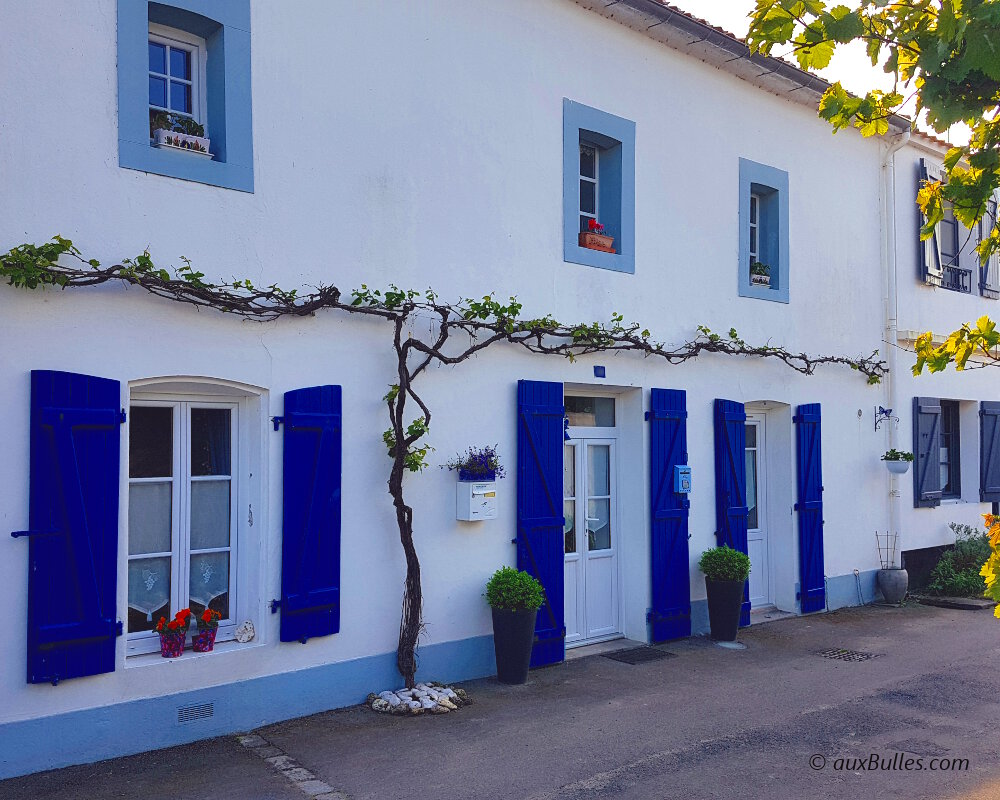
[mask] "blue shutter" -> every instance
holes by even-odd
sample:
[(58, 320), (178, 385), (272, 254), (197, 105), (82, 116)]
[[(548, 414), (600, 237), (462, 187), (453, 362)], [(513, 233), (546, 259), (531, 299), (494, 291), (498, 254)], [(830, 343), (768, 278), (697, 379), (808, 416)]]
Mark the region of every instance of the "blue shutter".
[(120, 385), (117, 381), (65, 372), (32, 371), (31, 380), (29, 530), (12, 534), (29, 537), (27, 676), (28, 683), (50, 682), (115, 671), (115, 640), (122, 630), (116, 619), (116, 594), (121, 431)]
[[(747, 528), (748, 509), (746, 501), (745, 456), (745, 427), (746, 415), (743, 403), (720, 399), (716, 399), (714, 404), (717, 541), (718, 546), (727, 545), (744, 553), (748, 553)], [(745, 587), (740, 622), (741, 627), (749, 624), (750, 605), (747, 586)]]
[(992, 401), (982, 401), (980, 413), (980, 502), (1000, 502), (1000, 402)]
[(652, 607), (648, 617), (651, 641), (657, 642), (691, 635), (691, 615), (688, 540), (689, 501), (686, 495), (673, 492), (674, 466), (687, 464), (686, 425), (686, 393), (682, 390), (655, 389), (651, 389), (651, 410), (645, 415), (650, 424), (650, 464)]
[[(931, 237), (925, 240), (919, 240), (919, 228), (926, 224), (926, 217), (918, 210), (918, 234), (917, 246), (919, 257), (919, 270), (921, 279), (930, 285), (942, 286), (944, 273), (938, 235), (938, 227), (936, 227)], [(940, 166), (928, 163), (921, 159), (919, 169), (919, 178), (921, 186), (930, 180), (939, 180), (946, 181), (947, 177)]]
[(282, 584), (280, 640), (305, 642), (309, 638), (328, 635), (339, 632), (340, 610), (341, 477), (342, 402), (340, 386), (327, 385), (290, 391), (284, 394)]
[(914, 397), (913, 408), (913, 432), (915, 461), (913, 473), (914, 485), (914, 507), (935, 507), (940, 505), (942, 495), (940, 469), (940, 430), (941, 410), (940, 401), (936, 398)]
[(800, 601), (802, 614), (825, 609), (824, 567), (821, 435), (821, 404), (805, 404), (797, 407), (797, 412), (793, 420), (796, 426), (797, 472), (798, 501), (794, 507), (798, 513), (799, 531)]
[(564, 597), (564, 531), (562, 475), (563, 466), (564, 424), (563, 388), (562, 383), (520, 380), (518, 385), (517, 518), (517, 565), (537, 578), (545, 590), (545, 602), (537, 616), (531, 666), (536, 667), (563, 661), (565, 654)]

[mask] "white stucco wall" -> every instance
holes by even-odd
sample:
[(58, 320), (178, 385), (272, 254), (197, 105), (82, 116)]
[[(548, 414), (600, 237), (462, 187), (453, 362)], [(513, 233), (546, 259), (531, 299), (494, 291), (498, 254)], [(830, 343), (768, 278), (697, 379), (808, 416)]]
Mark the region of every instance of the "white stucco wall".
[[(62, 233), (90, 256), (110, 261), (148, 249), (162, 265), (186, 255), (210, 277), (238, 276), (291, 288), (310, 284), (432, 286), (444, 297), (517, 294), (527, 316), (550, 312), (566, 321), (604, 319), (617, 310), (669, 343), (689, 339), (699, 324), (810, 353), (861, 355), (880, 347), (883, 321), (879, 264), (879, 145), (848, 132), (834, 137), (810, 109), (771, 95), (563, 0), (435, 3), (252, 3), (255, 192), (249, 195), (117, 167), (115, 0), (47, 7), (44, 26), (34, 3), (16, 0), (0, 7), (0, 74), (0, 107), (22, 109), (0, 121), (0, 173), (3, 179), (0, 249)], [(0, 530), (27, 527), (28, 372), (56, 368), (130, 381), (159, 376), (207, 376), (261, 387), (268, 416), (281, 413), (283, 391), (326, 382), (344, 386), (343, 580), (341, 633), (301, 645), (277, 645), (277, 619), (264, 606), (280, 589), (280, 434), (265, 435), (263, 501), (254, 530), (262, 567), (256, 587), (258, 646), (170, 664), (154, 657), (125, 663), (123, 643), (117, 672), (49, 687), (24, 685), (24, 637), (12, 636), (0, 664), (1, 722), (159, 694), (165, 685), (206, 686), (394, 650), (404, 567), (386, 484), (384, 393), (393, 376), (389, 327), (330, 314), (260, 325), (110, 287), (30, 294), (0, 287), (0, 405), (9, 415), (0, 467)], [(798, 403), (822, 402), (827, 575), (878, 567), (873, 533), (888, 526), (888, 478), (878, 459), (886, 444), (873, 430), (873, 409), (886, 395), (846, 368), (826, 368), (804, 377), (778, 364), (709, 357), (678, 367), (623, 356), (561, 361), (499, 348), (455, 369), (430, 369), (420, 388), (434, 414), (430, 437), (434, 465), (470, 444), (498, 442), (509, 468), (515, 461), (515, 383), (520, 377), (643, 390), (622, 397), (618, 481), (623, 502), (623, 632), (644, 639), (649, 593), (647, 440), (642, 414), (650, 386), (687, 389), (689, 458), (694, 474), (690, 527), (692, 597), (705, 597), (697, 556), (715, 541), (712, 399), (766, 403), (785, 454), (770, 453), (775, 500), (769, 510), (778, 604), (792, 607), (798, 575), (791, 412)], [(636, 122), (636, 273), (624, 275), (562, 262), (562, 100), (564, 96)], [(512, 477), (500, 483), (499, 519), (474, 525), (455, 523), (453, 478), (437, 468), (407, 479), (423, 567), (427, 645), (490, 633), (482, 583), (496, 567), (514, 560), (515, 490)], [(787, 305), (737, 297), (739, 157), (786, 169), (790, 182), (791, 302)], [(0, 538), (0, 602), (16, 620), (26, 615), (26, 542)], [(946, 513), (907, 515), (907, 541), (939, 543)], [(986, 396), (988, 384), (978, 375), (962, 397)], [(124, 558), (120, 570), (119, 609), (126, 609)], [(607, 380), (594, 380), (591, 365), (606, 364)], [(925, 310), (910, 304), (918, 328)]]

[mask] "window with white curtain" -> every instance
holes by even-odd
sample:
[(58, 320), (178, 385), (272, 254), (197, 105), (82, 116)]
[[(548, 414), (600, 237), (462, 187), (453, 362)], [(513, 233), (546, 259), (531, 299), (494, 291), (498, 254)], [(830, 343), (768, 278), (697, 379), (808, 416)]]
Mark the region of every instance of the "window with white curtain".
[(189, 607), (196, 617), (208, 606), (221, 614), (219, 638), (231, 635), (236, 616), (238, 457), (239, 403), (206, 397), (144, 399), (141, 395), (133, 395), (129, 416), (128, 571), (128, 653), (153, 652), (159, 645), (153, 628), (160, 617), (171, 618), (178, 609)]

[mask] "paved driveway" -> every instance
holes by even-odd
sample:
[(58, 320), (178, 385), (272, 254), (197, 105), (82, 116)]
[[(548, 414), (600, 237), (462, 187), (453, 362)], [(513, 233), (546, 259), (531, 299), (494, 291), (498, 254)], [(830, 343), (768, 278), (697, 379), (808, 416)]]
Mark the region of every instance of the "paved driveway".
[[(67, 800), (103, 798), (264, 798), (304, 800), (315, 792), (319, 798), (663, 798), (693, 800), (716, 798), (876, 798), (1000, 800), (1000, 739), (995, 730), (1000, 714), (1000, 623), (988, 613), (909, 606), (902, 609), (873, 607), (757, 625), (741, 634), (747, 650), (724, 650), (701, 638), (664, 646), (671, 658), (631, 666), (597, 655), (533, 673), (526, 687), (503, 687), (489, 680), (467, 683), (476, 705), (442, 716), (410, 719), (375, 715), (360, 706), (263, 728), (246, 746), (230, 739), (0, 782), (2, 800), (52, 797)], [(818, 652), (838, 648), (876, 655), (867, 661), (847, 661), (819, 656)], [(206, 746), (218, 765), (210, 768), (192, 763), (192, 755)]]

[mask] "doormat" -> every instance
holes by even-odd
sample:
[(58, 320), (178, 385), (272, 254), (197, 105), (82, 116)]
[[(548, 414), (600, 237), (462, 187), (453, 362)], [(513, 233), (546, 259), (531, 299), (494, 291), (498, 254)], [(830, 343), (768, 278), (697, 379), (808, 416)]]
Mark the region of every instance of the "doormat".
[(878, 657), (876, 654), (839, 648), (832, 648), (818, 653), (821, 657), (855, 663), (869, 660)]
[(676, 654), (652, 647), (636, 647), (634, 648), (628, 648), (608, 653), (602, 654), (603, 657), (623, 663), (634, 665), (676, 657)]

